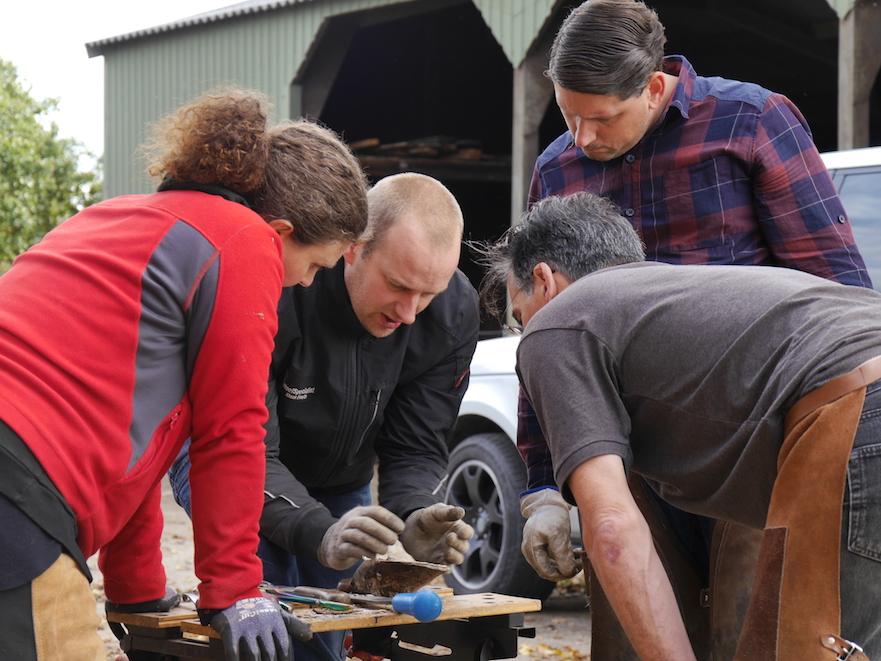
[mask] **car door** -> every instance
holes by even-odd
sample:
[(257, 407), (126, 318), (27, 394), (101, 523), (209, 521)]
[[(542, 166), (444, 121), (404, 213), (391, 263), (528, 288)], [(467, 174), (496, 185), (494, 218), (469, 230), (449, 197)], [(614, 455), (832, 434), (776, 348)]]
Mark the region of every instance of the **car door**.
[(830, 171), (851, 223), (857, 246), (865, 262), (875, 289), (881, 291), (881, 164), (868, 166), (843, 167)]

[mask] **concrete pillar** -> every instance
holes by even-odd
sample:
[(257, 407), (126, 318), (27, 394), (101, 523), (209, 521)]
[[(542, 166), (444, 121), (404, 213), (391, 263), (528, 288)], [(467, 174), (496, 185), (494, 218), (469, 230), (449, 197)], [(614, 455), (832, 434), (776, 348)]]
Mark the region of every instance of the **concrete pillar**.
[(543, 116), (553, 96), (553, 84), (542, 74), (547, 66), (546, 50), (542, 50), (539, 55), (528, 56), (513, 74), (513, 115), (511, 201), (511, 224), (515, 224), (525, 208), (529, 185), (535, 162), (540, 149), (538, 132)]
[(846, 17), (840, 21), (839, 30), (838, 134), (838, 150), (869, 146), (869, 98), (881, 65), (881, 3), (876, 0), (859, 0)]

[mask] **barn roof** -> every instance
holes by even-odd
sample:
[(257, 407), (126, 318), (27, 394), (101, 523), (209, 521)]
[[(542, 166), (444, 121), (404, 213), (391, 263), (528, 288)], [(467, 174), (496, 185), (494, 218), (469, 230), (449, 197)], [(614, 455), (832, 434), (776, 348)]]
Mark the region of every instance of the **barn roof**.
[(243, 15), (259, 13), (270, 10), (310, 2), (318, 2), (322, 0), (247, 0), (241, 2), (205, 12), (171, 22), (87, 43), (86, 47), (89, 58), (102, 55), (105, 47), (141, 38), (148, 37), (189, 27), (207, 24)]

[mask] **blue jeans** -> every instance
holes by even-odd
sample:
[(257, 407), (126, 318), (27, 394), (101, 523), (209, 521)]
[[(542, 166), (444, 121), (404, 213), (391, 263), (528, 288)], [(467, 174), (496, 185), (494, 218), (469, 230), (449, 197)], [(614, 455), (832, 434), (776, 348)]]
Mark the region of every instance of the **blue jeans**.
[(189, 517), (192, 518), (191, 505), (191, 492), (188, 477), (191, 465), (188, 455), (188, 451), (190, 443), (189, 438), (185, 443), (177, 458), (168, 471), (168, 475), (174, 499), (186, 512)]
[[(357, 564), (346, 570), (337, 570), (326, 567), (309, 558), (293, 555), (265, 538), (261, 534), (258, 555), (263, 562), (264, 579), (274, 584), (294, 586), (300, 585), (335, 589), (341, 579), (351, 577), (357, 567)], [(339, 661), (345, 658), (343, 643), (347, 630), (316, 633), (310, 641), (304, 643), (293, 640), (294, 658), (298, 661)], [(372, 504), (369, 484), (359, 489), (341, 494), (331, 494), (316, 492), (310, 494), (328, 508), (333, 516), (339, 518), (345, 513), (358, 506), (366, 506)]]
[(850, 458), (843, 505), (840, 581), (842, 636), (862, 646), (869, 658), (881, 658), (881, 380), (867, 386), (866, 398)]
[[(342, 571), (328, 568), (309, 558), (293, 555), (261, 535), (257, 554), (262, 559), (264, 579), (276, 585), (296, 586), (300, 585), (335, 589), (341, 579), (351, 577), (358, 565)], [(332, 631), (315, 634), (309, 642), (292, 641), (295, 661), (339, 661), (345, 658), (343, 643), (347, 631)], [(369, 484), (359, 489), (341, 494), (332, 494), (319, 490), (309, 494), (328, 508), (333, 516), (338, 518), (355, 507), (371, 505), (372, 501)], [(188, 476), (190, 465), (186, 447), (172, 466), (168, 474), (176, 502), (191, 515), (191, 497)]]

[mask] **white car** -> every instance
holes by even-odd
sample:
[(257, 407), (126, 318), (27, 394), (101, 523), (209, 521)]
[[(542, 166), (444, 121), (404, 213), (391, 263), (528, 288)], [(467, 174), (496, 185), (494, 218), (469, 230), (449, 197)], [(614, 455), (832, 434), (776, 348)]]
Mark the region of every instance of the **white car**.
[(452, 568), (445, 581), (459, 594), (490, 592), (545, 599), (553, 589), (554, 583), (541, 579), (522, 556), (520, 545), (524, 520), (520, 514), (519, 495), (526, 485), (526, 468), (515, 446), (519, 384), (515, 372), (517, 337), (502, 337), (478, 342), (471, 368), (470, 384), (462, 403), (454, 433), (445, 501), (466, 508), (466, 521), (474, 527), (474, 535), (464, 562)]
[(868, 148), (825, 153), (821, 155), (832, 177), (846, 210), (852, 226), (857, 245), (865, 262), (875, 289), (881, 291), (881, 162), (881, 146)]
[[(450, 478), (447, 486), (446, 501), (466, 508), (466, 518), (476, 531), (465, 563), (452, 569), (446, 580), (457, 593), (494, 592), (545, 599), (555, 585), (539, 578), (521, 555), (520, 546), (523, 523), (519, 510), (519, 493), (525, 488), (526, 471), (515, 445), (517, 418), (518, 383), (515, 373), (517, 337), (503, 337), (479, 341), (472, 364), (470, 384), (463, 401), (451, 443)], [(856, 240), (876, 288), (881, 288), (881, 146), (863, 149), (827, 153), (822, 155), (847, 210)], [(573, 535), (577, 537), (577, 514), (573, 508)]]

